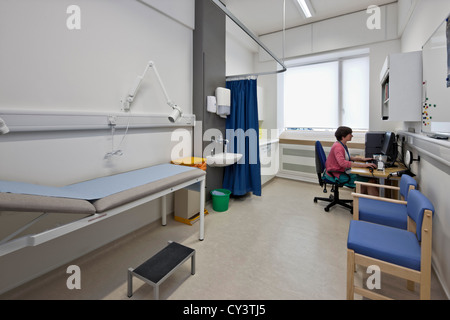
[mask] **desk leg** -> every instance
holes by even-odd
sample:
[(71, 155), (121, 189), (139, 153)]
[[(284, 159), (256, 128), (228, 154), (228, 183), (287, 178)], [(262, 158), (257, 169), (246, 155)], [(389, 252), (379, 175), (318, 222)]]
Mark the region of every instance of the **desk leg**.
[[(380, 197), (385, 197), (385, 188), (379, 188), (380, 190)], [(379, 178), (379, 182), (381, 185), (385, 185), (385, 178)]]
[(127, 291), (127, 295), (129, 298), (133, 295), (132, 282), (133, 275), (132, 274), (133, 269), (131, 268), (129, 268), (127, 274), (127, 285), (128, 289)]
[(199, 236), (199, 240), (202, 241), (204, 240), (204, 220), (205, 200), (205, 179), (201, 181), (200, 188), (200, 224), (199, 229), (200, 227)]
[(161, 197), (161, 209), (162, 225), (165, 226), (166, 226), (167, 222), (166, 209), (166, 195), (165, 195)]

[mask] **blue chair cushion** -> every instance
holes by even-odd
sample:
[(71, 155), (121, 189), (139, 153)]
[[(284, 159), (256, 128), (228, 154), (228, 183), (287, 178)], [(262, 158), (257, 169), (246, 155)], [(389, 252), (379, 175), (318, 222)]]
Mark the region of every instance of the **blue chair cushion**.
[(342, 184), (347, 187), (351, 188), (355, 188), (356, 186), (354, 182), (357, 178), (358, 176), (354, 174), (344, 174), (342, 173), (338, 178), (330, 176), (327, 172), (324, 172), (323, 177), (323, 181), (326, 183), (330, 184), (334, 184), (339, 183), (337, 184)]
[(359, 198), (359, 220), (375, 223), (402, 229), (407, 229), (407, 209), (406, 205), (364, 198)]
[(348, 248), (353, 250), (357, 253), (366, 256), (412, 269), (420, 271), (421, 257), (421, 248), (415, 234), (406, 230), (399, 229), (376, 224), (357, 220), (352, 220), (350, 223), (347, 246)]

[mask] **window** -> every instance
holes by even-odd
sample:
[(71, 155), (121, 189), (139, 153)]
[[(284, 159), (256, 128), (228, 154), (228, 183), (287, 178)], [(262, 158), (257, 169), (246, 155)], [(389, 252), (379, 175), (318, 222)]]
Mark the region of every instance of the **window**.
[(356, 129), (367, 130), (369, 126), (369, 56), (340, 59), (332, 61), (289, 67), (284, 76), (284, 124), (286, 128), (294, 129), (303, 128), (336, 128), (343, 125)]

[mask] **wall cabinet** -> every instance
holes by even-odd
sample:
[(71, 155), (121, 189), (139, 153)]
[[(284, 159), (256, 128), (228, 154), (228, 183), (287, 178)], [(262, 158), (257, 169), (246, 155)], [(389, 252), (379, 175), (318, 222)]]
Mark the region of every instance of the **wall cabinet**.
[(422, 93), (422, 73), (422, 55), (421, 51), (414, 52), (390, 54), (386, 59), (380, 74), (380, 80), (382, 91), (381, 114), (383, 120), (398, 121), (421, 121)]

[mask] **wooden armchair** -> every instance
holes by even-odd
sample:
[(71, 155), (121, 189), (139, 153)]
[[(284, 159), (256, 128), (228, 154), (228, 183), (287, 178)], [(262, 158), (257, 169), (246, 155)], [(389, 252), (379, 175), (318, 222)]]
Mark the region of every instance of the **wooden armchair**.
[(347, 247), (347, 299), (353, 300), (355, 293), (371, 299), (390, 299), (369, 289), (355, 286), (354, 276), (355, 264), (367, 267), (374, 265), (379, 267), (381, 272), (390, 274), (407, 280), (407, 286), (409, 290), (414, 290), (414, 282), (420, 283), (420, 299), (430, 299), (431, 285), (432, 220), (434, 208), (430, 201), (418, 190), (410, 190), (407, 203), (408, 225), (407, 230), (400, 229), (358, 220), (352, 220), (350, 224)]
[[(401, 178), (399, 187), (387, 185), (376, 184), (356, 181), (356, 192), (352, 193), (353, 199), (353, 219), (365, 221), (403, 229), (407, 229), (407, 212), (406, 208), (409, 191), (413, 189), (417, 189), (417, 183), (410, 175), (403, 175)], [(374, 186), (378, 188), (382, 188), (399, 191), (401, 200), (380, 197), (361, 194), (361, 185)]]

